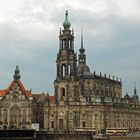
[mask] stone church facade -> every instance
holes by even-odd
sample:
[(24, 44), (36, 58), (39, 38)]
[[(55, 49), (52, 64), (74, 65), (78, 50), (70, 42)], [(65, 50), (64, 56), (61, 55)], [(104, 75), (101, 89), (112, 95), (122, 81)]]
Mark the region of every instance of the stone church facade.
[(133, 129), (140, 128), (140, 111), (139, 98), (135, 87), (133, 95), (132, 97), (126, 94), (123, 98), (122, 93), (122, 84), (120, 79), (114, 77), (112, 79), (109, 75), (107, 78), (106, 74), (102, 75), (101, 72), (98, 76), (95, 71), (91, 72), (89, 67), (86, 63), (86, 59), (85, 50), (83, 44), (83, 36), (81, 33), (81, 48), (79, 49), (79, 53), (78, 57), (74, 49), (74, 31), (70, 29), (71, 24), (68, 19), (68, 14), (66, 11), (65, 20), (63, 26), (63, 30), (60, 29), (59, 40), (59, 48), (56, 60), (56, 78), (54, 82), (54, 87), (55, 91), (54, 100), (48, 104), (50, 105), (45, 107), (44, 126), (46, 128), (50, 131), (72, 131), (76, 128), (83, 128), (87, 127), (90, 128), (94, 128), (98, 130), (109, 128), (124, 128)]
[(79, 50), (79, 54), (75, 53), (74, 42), (74, 31), (70, 29), (71, 25), (68, 19), (68, 14), (66, 11), (65, 20), (63, 26), (63, 30), (60, 29), (59, 38), (59, 47), (56, 59), (56, 78), (54, 82), (54, 96), (50, 96), (44, 93), (39, 94), (35, 94), (31, 93), (31, 90), (26, 90), (23, 85), (20, 79), (20, 73), (19, 68), (17, 65), (13, 78), (14, 78), (9, 87), (5, 90), (0, 90), (0, 129), (31, 129), (31, 125), (34, 123), (39, 123), (40, 129), (44, 129), (50, 131), (72, 131), (76, 128), (93, 128), (98, 131), (102, 129), (111, 128), (121, 128), (136, 129), (140, 129), (140, 107), (139, 96), (138, 98), (136, 87), (134, 89), (134, 94), (130, 97), (127, 93), (123, 98), (122, 93), (122, 82), (117, 78), (109, 76), (90, 71), (90, 67), (87, 65), (86, 60), (85, 50), (83, 44), (83, 36), (81, 32), (81, 46)]

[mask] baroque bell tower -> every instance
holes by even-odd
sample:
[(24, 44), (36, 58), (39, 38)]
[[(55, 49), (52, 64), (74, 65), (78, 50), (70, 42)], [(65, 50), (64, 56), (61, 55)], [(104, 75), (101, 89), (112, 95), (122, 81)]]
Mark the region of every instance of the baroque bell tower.
[(56, 60), (57, 66), (57, 79), (64, 80), (66, 80), (68, 78), (74, 78), (76, 74), (76, 69), (75, 71), (76, 65), (76, 56), (74, 52), (74, 32), (70, 30), (70, 26), (71, 26), (70, 22), (68, 20), (68, 14), (67, 10), (65, 16), (65, 20), (63, 24), (64, 30), (63, 28), (62, 32), (60, 28), (59, 43), (59, 51), (57, 57), (57, 62)]
[(54, 81), (55, 90), (55, 94), (57, 101), (68, 101), (69, 95), (70, 97), (69, 93), (72, 85), (70, 84), (73, 83), (75, 81), (76, 77), (77, 58), (77, 56), (74, 50), (74, 31), (70, 29), (71, 24), (70, 23), (68, 19), (68, 11), (66, 11), (65, 16), (65, 20), (63, 24), (63, 30), (60, 29), (59, 38), (59, 51), (57, 55), (56, 65), (57, 69), (57, 73), (55, 83)]

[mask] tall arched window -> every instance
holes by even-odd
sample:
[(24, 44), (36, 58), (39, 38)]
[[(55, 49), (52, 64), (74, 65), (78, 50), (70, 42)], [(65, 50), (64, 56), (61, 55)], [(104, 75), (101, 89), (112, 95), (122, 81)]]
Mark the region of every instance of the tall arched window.
[(65, 89), (63, 88), (61, 88), (61, 94), (63, 98), (65, 95)]
[(71, 65), (69, 63), (68, 68), (68, 75), (70, 75), (71, 71)]
[(66, 65), (64, 63), (61, 68), (62, 76), (63, 77), (67, 76), (66, 75)]
[(71, 48), (71, 44), (70, 43), (71, 41), (69, 39), (68, 44), (70, 50)]

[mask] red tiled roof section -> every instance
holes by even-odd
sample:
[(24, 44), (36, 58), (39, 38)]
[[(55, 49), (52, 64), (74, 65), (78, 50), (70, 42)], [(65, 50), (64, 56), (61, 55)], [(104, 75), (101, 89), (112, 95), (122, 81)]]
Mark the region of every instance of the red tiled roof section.
[(4, 96), (6, 94), (7, 90), (0, 90), (0, 96)]
[(55, 101), (54, 100), (54, 96), (49, 96), (50, 103), (51, 102)]
[(20, 86), (22, 91), (25, 92), (25, 89), (21, 81), (19, 79), (18, 82)]
[(31, 94), (31, 91), (29, 90), (28, 89), (25, 93), (28, 98)]
[[(27, 97), (29, 97), (31, 95), (31, 91), (29, 90), (25, 90), (25, 89), (21, 81), (19, 80), (18, 79), (18, 83), (20, 87), (22, 92), (24, 92)], [(7, 90), (8, 91), (9, 91), (15, 81), (14, 79), (9, 86)]]
[[(18, 79), (18, 83), (23, 93), (24, 91), (25, 93), (25, 89), (21, 81), (19, 80)], [(9, 91), (11, 87), (15, 81), (14, 79), (9, 86), (8, 89)]]

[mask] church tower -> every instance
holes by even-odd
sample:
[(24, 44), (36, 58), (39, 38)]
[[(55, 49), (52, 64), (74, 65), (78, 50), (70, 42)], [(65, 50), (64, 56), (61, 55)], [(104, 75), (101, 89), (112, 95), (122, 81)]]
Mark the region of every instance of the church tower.
[(89, 73), (90, 72), (90, 68), (88, 67), (86, 63), (86, 59), (85, 50), (83, 46), (83, 32), (81, 29), (81, 48), (79, 50), (78, 60), (77, 73), (78, 77), (79, 75), (83, 75), (85, 73)]
[(74, 35), (73, 31), (70, 30), (70, 26), (71, 26), (70, 22), (68, 20), (68, 13), (67, 10), (65, 16), (65, 20), (63, 24), (64, 30), (63, 28), (62, 32), (60, 28), (59, 43), (59, 51), (57, 57), (56, 64), (57, 62), (57, 79), (62, 80), (66, 80), (68, 78), (73, 78), (74, 80), (76, 73), (76, 69), (75, 71), (76, 65), (76, 54), (74, 52)]
[(76, 54), (74, 50), (74, 31), (70, 29), (71, 24), (70, 23), (68, 19), (68, 11), (66, 11), (65, 18), (65, 20), (63, 24), (63, 30), (60, 29), (59, 38), (59, 51), (57, 55), (56, 65), (57, 67), (57, 72), (56, 79), (54, 83), (55, 89), (55, 95), (56, 101), (68, 101), (70, 90), (72, 87), (71, 83), (73, 84), (76, 79), (76, 72), (77, 62), (77, 58)]

